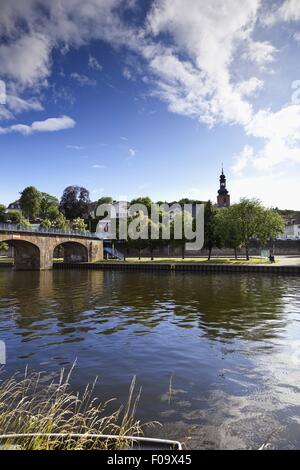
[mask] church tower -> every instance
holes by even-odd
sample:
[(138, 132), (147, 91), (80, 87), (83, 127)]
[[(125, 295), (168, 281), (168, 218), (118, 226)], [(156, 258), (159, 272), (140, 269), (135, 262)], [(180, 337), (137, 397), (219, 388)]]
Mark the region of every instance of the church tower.
[(223, 167), (222, 168), (222, 172), (220, 176), (220, 188), (218, 191), (217, 202), (217, 206), (220, 208), (225, 207), (229, 207), (230, 205), (230, 196), (228, 191), (226, 188), (226, 178), (224, 174)]

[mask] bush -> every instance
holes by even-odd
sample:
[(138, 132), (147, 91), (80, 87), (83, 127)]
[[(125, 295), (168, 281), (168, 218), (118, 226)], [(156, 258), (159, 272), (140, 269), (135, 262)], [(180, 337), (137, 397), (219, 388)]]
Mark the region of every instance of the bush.
[(21, 218), (19, 225), (20, 228), (31, 228), (31, 224), (29, 220), (24, 218)]
[(71, 225), (72, 230), (85, 231), (87, 230), (87, 226), (84, 220), (85, 219), (77, 218), (74, 220), (73, 221)]
[(8, 251), (9, 247), (6, 243), (2, 242), (0, 242), (0, 251)]
[(52, 224), (51, 220), (47, 219), (43, 220), (40, 224), (40, 228), (49, 229), (51, 228)]
[(22, 218), (22, 214), (18, 211), (9, 211), (6, 215), (6, 220), (16, 224), (20, 223)]

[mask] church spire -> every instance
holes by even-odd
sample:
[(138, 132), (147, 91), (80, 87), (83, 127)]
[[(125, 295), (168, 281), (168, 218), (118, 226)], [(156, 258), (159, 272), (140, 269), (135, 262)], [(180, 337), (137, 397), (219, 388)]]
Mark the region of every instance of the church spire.
[(230, 205), (230, 196), (228, 191), (226, 187), (226, 177), (224, 173), (224, 168), (222, 162), (222, 169), (220, 177), (220, 189), (218, 190), (217, 203), (218, 207), (229, 207)]

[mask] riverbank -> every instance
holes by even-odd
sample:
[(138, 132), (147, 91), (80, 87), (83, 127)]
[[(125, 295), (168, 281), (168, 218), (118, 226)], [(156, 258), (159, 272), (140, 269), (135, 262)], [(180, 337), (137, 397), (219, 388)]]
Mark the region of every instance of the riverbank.
[(217, 273), (249, 273), (300, 276), (300, 265), (296, 265), (292, 264), (288, 265), (264, 264), (232, 264), (208, 262), (204, 263), (176, 262), (136, 262), (106, 261), (99, 263), (54, 263), (53, 268), (60, 270), (76, 269), (91, 270), (110, 270), (133, 271), (159, 271), (172, 272)]
[[(289, 275), (300, 276), (300, 258), (295, 256), (289, 257), (278, 257), (275, 264), (270, 264), (267, 259), (259, 258), (252, 258), (248, 261), (243, 259), (214, 258), (209, 261), (205, 258), (195, 258), (182, 260), (178, 258), (174, 259), (168, 259), (162, 258), (153, 260), (147, 259), (131, 259), (127, 261), (112, 260), (95, 263), (65, 263), (59, 260), (55, 260), (53, 264), (53, 269), (60, 270), (80, 269), (85, 270), (112, 270), (135, 271), (158, 271), (181, 272), (206, 272), (222, 273), (226, 272), (235, 273), (263, 273), (279, 275)], [(0, 268), (13, 268), (13, 262), (11, 259), (7, 260), (2, 258), (0, 261)]]

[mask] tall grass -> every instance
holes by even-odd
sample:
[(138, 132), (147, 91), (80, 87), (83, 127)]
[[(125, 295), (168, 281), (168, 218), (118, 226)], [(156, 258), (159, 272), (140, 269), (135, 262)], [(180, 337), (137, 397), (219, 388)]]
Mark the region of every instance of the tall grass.
[[(95, 396), (95, 389), (96, 381), (92, 384), (87, 386), (82, 393), (75, 393), (71, 390), (70, 381), (73, 368), (68, 372), (63, 369), (58, 377), (51, 381), (47, 381), (45, 374), (37, 373), (28, 373), (27, 368), (24, 375), (17, 374), (0, 383), (0, 434), (39, 434), (34, 436), (24, 437), (17, 444), (18, 448), (33, 450), (44, 450), (59, 449), (66, 450), (95, 449), (128, 449), (128, 440), (123, 439), (127, 436), (143, 436), (143, 427), (136, 418), (136, 410), (141, 391), (135, 392), (135, 377), (131, 382), (127, 404), (111, 413), (106, 413), (107, 406), (112, 400), (101, 403)], [(102, 440), (89, 437), (88, 434), (98, 434), (118, 435), (118, 440), (107, 439)], [(2, 448), (11, 445), (12, 440), (7, 439), (0, 441)], [(48, 435), (61, 433), (64, 437)], [(74, 433), (81, 435), (75, 437)]]

